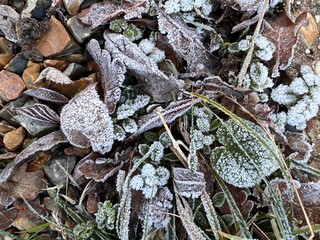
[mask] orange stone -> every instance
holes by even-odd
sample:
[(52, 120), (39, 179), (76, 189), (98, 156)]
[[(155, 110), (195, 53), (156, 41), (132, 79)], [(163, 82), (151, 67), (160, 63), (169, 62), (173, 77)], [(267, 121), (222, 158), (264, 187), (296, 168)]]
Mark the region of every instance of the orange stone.
[(0, 97), (5, 101), (9, 101), (17, 99), (22, 93), (25, 88), (26, 88), (25, 84), (18, 74), (17, 76), (17, 74), (4, 70), (3, 69), (0, 73)]
[(8, 53), (6, 54), (0, 54), (0, 69), (3, 70), (6, 65), (12, 60), (14, 56), (12, 54)]
[(60, 21), (59, 21), (53, 16), (51, 16), (49, 23), (49, 29), (45, 32), (42, 34), (34, 46), (35, 49), (42, 55), (46, 57), (47, 57), (60, 54), (61, 52), (69, 50), (74, 47), (77, 46), (71, 38), (70, 36)]
[(29, 61), (26, 68), (23, 73), (22, 78), (25, 83), (27, 88), (29, 89), (34, 87), (34, 82), (38, 77), (40, 73), (41, 68), (41, 64), (37, 63), (32, 63), (34, 62)]
[(47, 67), (53, 67), (61, 71), (62, 71), (68, 66), (68, 62), (64, 59), (48, 59), (44, 61), (44, 66)]
[(18, 129), (11, 131), (5, 134), (3, 140), (4, 145), (6, 149), (10, 151), (14, 151), (18, 149), (22, 144), (24, 140), (25, 136), (25, 131), (23, 127), (19, 127)]

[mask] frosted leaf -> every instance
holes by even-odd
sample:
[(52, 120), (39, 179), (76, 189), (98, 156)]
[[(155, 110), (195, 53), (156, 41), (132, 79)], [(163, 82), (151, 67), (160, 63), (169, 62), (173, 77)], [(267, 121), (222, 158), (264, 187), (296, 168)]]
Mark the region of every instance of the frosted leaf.
[(150, 146), (149, 151), (151, 151), (150, 155), (150, 159), (155, 162), (159, 163), (161, 160), (163, 156), (164, 152), (164, 146), (158, 141), (156, 141)]
[(306, 83), (302, 78), (298, 77), (299, 78), (295, 78), (290, 84), (291, 91), (295, 94), (300, 95), (307, 94), (305, 93), (309, 92), (309, 90), (308, 85), (307, 87)]
[(164, 7), (166, 13), (169, 14), (174, 13), (178, 13), (180, 10), (180, 1), (178, 0), (169, 0), (165, 2)]
[(196, 124), (198, 128), (200, 131), (206, 133), (204, 132), (209, 132), (210, 130), (210, 123), (209, 118), (197, 118), (196, 120)]
[(264, 177), (268, 176), (278, 169), (278, 163), (273, 154), (279, 157), (277, 149), (275, 149), (271, 141), (263, 130), (258, 126), (249, 121), (242, 119), (240, 120), (247, 125), (272, 149), (273, 155), (267, 147), (266, 147), (254, 136), (247, 130), (234, 120), (230, 119), (218, 128), (216, 136), (219, 142), (225, 146), (217, 147), (212, 151), (211, 160), (216, 170), (223, 180), (237, 187), (251, 187), (259, 183)]
[(156, 181), (156, 185), (161, 186), (163, 186), (167, 184), (170, 176), (170, 172), (165, 167), (159, 166), (156, 170), (156, 177), (157, 175)]
[(158, 190), (158, 189), (157, 185), (153, 184), (155, 185), (145, 185), (142, 189), (142, 193), (146, 199), (154, 198)]
[(164, 51), (161, 50), (157, 48), (155, 48), (149, 55), (150, 59), (157, 63), (162, 62), (164, 59), (165, 61), (165, 55)]
[(164, 132), (160, 135), (159, 140), (164, 147), (165, 148), (169, 147), (169, 145), (170, 147), (172, 143), (171, 138), (170, 138), (168, 133), (166, 132)]
[(255, 51), (255, 55), (262, 60), (267, 61), (271, 60), (276, 49), (275, 45), (265, 37), (263, 35), (259, 34), (255, 41), (256, 47), (260, 48), (259, 49)]
[(122, 190), (123, 184), (124, 183), (125, 177), (126, 174), (124, 170), (119, 170), (117, 177), (116, 184), (116, 189), (119, 194)]
[(94, 84), (88, 87), (71, 99), (69, 103), (62, 108), (61, 115), (61, 128), (71, 144), (78, 147), (84, 148), (92, 146), (93, 151), (97, 151), (103, 154), (110, 151), (112, 147), (114, 139), (114, 130), (113, 123), (106, 106), (100, 99)]
[(310, 158), (312, 154), (313, 149), (311, 144), (307, 141), (304, 134), (296, 132), (292, 132), (287, 131), (285, 134), (288, 143), (290, 147), (294, 152), (289, 155), (288, 158), (291, 159), (298, 161), (301, 163), (306, 164)]
[(35, 84), (40, 83), (44, 80), (63, 85), (75, 85), (75, 83), (67, 76), (63, 73), (57, 69), (52, 67), (47, 67), (42, 71), (34, 83)]
[(197, 150), (202, 149), (204, 145), (211, 145), (213, 142), (214, 138), (211, 136), (206, 136), (199, 130), (193, 130), (191, 134), (191, 142), (195, 143), (194, 144), (195, 150)]
[(112, 57), (121, 59), (126, 66), (129, 73), (135, 75), (144, 91), (153, 97), (155, 101), (161, 102), (165, 102), (171, 100), (173, 96), (178, 94), (179, 90), (183, 87), (184, 83), (176, 79), (172, 76), (167, 76), (164, 72), (160, 71), (156, 63), (152, 60), (134, 43), (133, 43), (127, 38), (120, 34), (117, 34), (105, 32), (104, 34), (105, 42), (105, 48), (112, 56)]
[(249, 48), (251, 43), (250, 40), (246, 39), (244, 39), (238, 42), (240, 43), (236, 44), (239, 46), (237, 46), (240, 51), (247, 51)]
[(180, 195), (185, 197), (189, 197), (196, 198), (200, 196), (205, 187), (206, 182), (205, 184), (204, 174), (200, 172), (192, 172), (191, 170), (183, 168), (179, 168), (175, 167), (174, 169), (173, 167), (173, 177), (175, 185)]
[(287, 114), (284, 112), (280, 112), (276, 114), (270, 114), (269, 117), (273, 122), (275, 125), (276, 129), (280, 132), (284, 132), (285, 130), (285, 126), (287, 122)]
[[(193, 0), (180, 0), (180, 5), (181, 11), (185, 11), (184, 12), (188, 11), (192, 11), (194, 7)], [(166, 11), (166, 13), (170, 14), (170, 13)]]
[(126, 136), (126, 132), (125, 131), (122, 127), (118, 125), (114, 125), (114, 139), (118, 141), (122, 141), (124, 140)]
[(152, 164), (148, 163), (146, 163), (141, 170), (141, 175), (144, 180), (145, 184), (152, 185), (154, 185), (155, 184), (155, 180), (156, 170)]
[(97, 223), (97, 227), (100, 229), (105, 230), (103, 229), (113, 230), (115, 225), (116, 215), (116, 213), (118, 205), (113, 205), (108, 199), (107, 201), (98, 203), (98, 212), (94, 214)]
[(268, 77), (268, 68), (261, 63), (259, 62), (253, 62), (250, 66), (249, 74), (251, 81), (251, 88), (259, 92), (265, 91), (263, 90), (266, 88), (270, 88), (273, 86), (273, 82), (271, 78)]
[(272, 90), (271, 94), (271, 98), (275, 101), (281, 104), (288, 105), (292, 104), (297, 101), (297, 97), (292, 93), (290, 88), (286, 85), (280, 84), (280, 85)]
[(145, 54), (148, 54), (152, 52), (152, 51), (155, 47), (155, 43), (151, 41), (148, 39), (142, 39), (139, 44), (139, 46)]
[(58, 104), (66, 104), (70, 100), (63, 95), (53, 90), (45, 88), (39, 88), (37, 89), (31, 89), (24, 91), (24, 94), (30, 96), (34, 97), (38, 99), (47, 101)]
[(215, 207), (222, 207), (222, 206), (224, 203), (226, 199), (225, 196), (223, 192), (219, 192), (214, 195), (212, 200)]
[(117, 119), (120, 120), (125, 119), (131, 116), (133, 116), (134, 113), (140, 109), (145, 107), (149, 102), (150, 101), (150, 97), (147, 95), (139, 95), (134, 99), (129, 99), (124, 103), (118, 107), (117, 112)]
[(122, 125), (124, 129), (125, 132), (130, 133), (135, 133), (138, 129), (138, 127), (136, 123), (133, 119), (127, 118), (125, 120), (124, 118)]
[(110, 114), (114, 112), (116, 105), (119, 100), (121, 95), (121, 91), (120, 87), (125, 79), (125, 75), (126, 69), (124, 65), (120, 59), (116, 58), (111, 61), (111, 57), (109, 53), (105, 50), (100, 48), (98, 41), (92, 38), (87, 45), (87, 49), (90, 54), (96, 63), (98, 67), (100, 76), (100, 80), (104, 93), (104, 102), (107, 106)]
[(137, 175), (133, 177), (130, 183), (132, 189), (139, 190), (141, 190), (142, 189), (144, 185), (144, 181), (141, 175)]
[(74, 236), (78, 238), (80, 237), (84, 239), (89, 239), (92, 234), (93, 234), (95, 225), (92, 221), (86, 221), (88, 222), (79, 223), (73, 228), (73, 232)]

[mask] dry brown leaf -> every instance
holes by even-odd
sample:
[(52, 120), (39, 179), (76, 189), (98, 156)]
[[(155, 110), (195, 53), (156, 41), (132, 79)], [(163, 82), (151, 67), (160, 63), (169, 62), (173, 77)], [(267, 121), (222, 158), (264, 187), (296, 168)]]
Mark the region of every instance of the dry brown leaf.
[(66, 104), (70, 100), (63, 95), (53, 90), (52, 90), (45, 88), (39, 88), (37, 89), (31, 89), (24, 91), (24, 94), (30, 96), (34, 97), (38, 99), (47, 101), (58, 104)]
[(297, 43), (298, 39), (298, 34), (302, 25), (306, 23), (307, 19), (307, 13), (301, 13), (294, 22), (285, 14), (287, 13), (283, 13), (279, 15), (274, 19), (268, 19), (265, 25), (265, 29), (262, 35), (266, 37), (276, 45), (276, 51), (274, 57), (274, 64), (272, 72), (272, 77), (277, 77), (280, 75), (279, 70), (284, 70), (289, 67), (293, 58), (294, 54), (294, 49)]
[(302, 34), (305, 41), (307, 45), (311, 45), (317, 38), (319, 34), (319, 33), (316, 21), (310, 13), (307, 13), (308, 26), (302, 26), (300, 30), (301, 34)]

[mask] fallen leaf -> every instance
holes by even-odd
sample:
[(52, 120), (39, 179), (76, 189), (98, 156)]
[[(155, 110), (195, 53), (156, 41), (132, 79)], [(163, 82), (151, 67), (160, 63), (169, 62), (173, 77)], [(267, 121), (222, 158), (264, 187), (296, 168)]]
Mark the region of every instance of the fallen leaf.
[(149, 10), (149, 1), (143, 0), (138, 0), (134, 1), (127, 1), (119, 3), (112, 1), (105, 1), (93, 4), (88, 8), (83, 9), (76, 17), (81, 20), (81, 22), (85, 24), (90, 25), (92, 29), (96, 28), (101, 25), (105, 24), (112, 19), (120, 15), (124, 15), (124, 18), (127, 20), (134, 18), (141, 18), (143, 13), (147, 13)]
[(105, 49), (111, 54), (113, 58), (117, 58), (121, 60), (126, 65), (128, 72), (136, 76), (142, 86), (143, 90), (153, 97), (155, 101), (160, 102), (165, 102), (171, 100), (173, 96), (178, 94), (179, 90), (183, 87), (183, 83), (172, 76), (168, 76), (161, 71), (159, 69), (156, 63), (149, 58), (136, 44), (132, 42), (121, 34), (117, 34), (105, 32), (104, 34), (105, 42)]
[(319, 33), (316, 21), (310, 13), (307, 13), (307, 18), (308, 22), (307, 26), (302, 26), (300, 30), (301, 34), (302, 34), (305, 41), (308, 46), (312, 44), (318, 37)]
[(270, 41), (274, 43), (276, 47), (276, 51), (274, 57), (274, 65), (272, 71), (272, 77), (277, 77), (280, 75), (279, 70), (283, 70), (287, 69), (290, 65), (294, 54), (294, 49), (297, 43), (300, 29), (307, 21), (307, 13), (304, 12), (299, 15), (294, 22), (284, 13), (277, 16), (274, 20), (272, 19), (267, 20), (265, 25), (265, 29), (262, 34), (263, 36), (267, 37)]
[(37, 89), (31, 89), (24, 91), (24, 94), (30, 96), (34, 97), (38, 99), (47, 101), (58, 104), (66, 104), (70, 100), (63, 95), (53, 90), (45, 88), (39, 88)]
[(77, 147), (86, 148), (92, 146), (93, 151), (96, 151), (103, 154), (111, 150), (114, 140), (113, 123), (106, 105), (101, 101), (95, 88), (97, 84), (92, 84), (69, 101), (69, 103), (62, 108), (60, 117), (61, 129), (71, 144)]
[(6, 210), (0, 212), (0, 230), (4, 230), (10, 227), (13, 221), (18, 217), (19, 211), (19, 210), (14, 207), (13, 207)]
[(63, 143), (67, 143), (68, 141), (65, 136), (61, 131), (55, 131), (34, 141), (26, 148), (17, 155), (15, 159), (8, 164), (6, 166), (2, 171), (0, 174), (0, 183), (6, 182), (22, 165), (26, 163), (34, 157), (38, 152), (43, 151), (47, 151), (51, 149), (53, 147), (59, 144)]
[(303, 133), (286, 131), (285, 134), (289, 146), (293, 152), (287, 158), (292, 159), (306, 164), (310, 158), (312, 154), (313, 149), (312, 145), (308, 142)]

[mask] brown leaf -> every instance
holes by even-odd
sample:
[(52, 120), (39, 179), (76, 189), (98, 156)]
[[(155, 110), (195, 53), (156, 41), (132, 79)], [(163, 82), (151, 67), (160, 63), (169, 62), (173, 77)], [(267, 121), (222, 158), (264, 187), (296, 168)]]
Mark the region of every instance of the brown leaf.
[(316, 21), (310, 13), (307, 13), (308, 25), (306, 26), (302, 26), (300, 30), (301, 34), (302, 34), (305, 41), (308, 46), (312, 44), (318, 37), (319, 35), (319, 31), (317, 26), (317, 22)]
[(132, 42), (121, 34), (115, 34), (106, 32), (104, 33), (105, 43), (105, 49), (111, 54), (113, 58), (118, 58), (123, 61), (127, 68), (128, 72), (136, 76), (142, 85), (143, 90), (153, 97), (155, 101), (161, 102), (165, 102), (171, 100), (173, 96), (178, 94), (179, 90), (183, 87), (183, 83), (172, 76), (168, 76), (161, 71), (159, 69), (156, 63), (149, 58), (136, 44)]
[(143, 13), (147, 13), (149, 10), (149, 1), (142, 0), (138, 0), (134, 1), (128, 1), (120, 3), (117, 3), (113, 1), (105, 1), (98, 3), (93, 4), (88, 8), (82, 10), (76, 17), (84, 23), (91, 26), (92, 29), (105, 24), (113, 18), (124, 14), (124, 17), (126, 20), (134, 18), (141, 18)]
[(121, 95), (121, 90), (120, 88), (125, 78), (126, 67), (120, 59), (116, 58), (111, 61), (111, 57), (108, 51), (101, 49), (97, 40), (91, 39), (87, 45), (87, 49), (90, 54), (98, 66), (99, 70), (101, 84), (104, 91), (104, 102), (107, 106), (111, 115), (115, 111), (116, 105), (119, 100)]
[(26, 172), (27, 166), (26, 164), (21, 166), (19, 170), (13, 175), (10, 181), (4, 182), (0, 184), (0, 189), (1, 193), (0, 200), (1, 205), (8, 206), (17, 198), (23, 197), (27, 200), (34, 200), (37, 196), (40, 191), (45, 188), (45, 183), (43, 179), (44, 178), (44, 174), (42, 170), (38, 170), (33, 172)]
[(159, 31), (163, 34), (167, 34), (167, 37), (170, 43), (177, 55), (181, 57), (187, 61), (188, 69), (190, 73), (198, 75), (213, 75), (212, 69), (217, 63), (213, 56), (203, 45), (202, 40), (196, 32), (195, 30), (187, 26), (180, 16), (175, 14), (168, 15), (161, 9), (157, 7), (158, 17)]
[(272, 77), (277, 77), (280, 75), (279, 70), (284, 70), (290, 66), (294, 53), (294, 49), (297, 43), (298, 39), (298, 34), (301, 26), (305, 24), (307, 20), (307, 13), (304, 12), (300, 14), (294, 22), (284, 13), (280, 14), (274, 19), (269, 19), (266, 23), (264, 32), (261, 34), (266, 37), (275, 44), (276, 48), (274, 59), (274, 64), (272, 72)]
[(103, 154), (111, 150), (114, 140), (113, 123), (106, 105), (101, 101), (95, 88), (97, 84), (93, 84), (78, 94), (70, 100), (68, 104), (63, 107), (61, 111), (61, 129), (71, 144), (77, 147), (86, 148), (92, 146), (93, 151), (97, 151)]
[(52, 90), (45, 88), (39, 88), (37, 89), (31, 89), (24, 91), (24, 94), (30, 96), (34, 97), (38, 99), (47, 101), (58, 104), (66, 104), (70, 100), (63, 95), (53, 90)]
[(302, 163), (307, 163), (311, 156), (311, 154), (313, 150), (312, 145), (308, 142), (307, 141), (304, 134), (303, 133), (286, 131), (285, 136), (287, 137), (287, 141), (291, 149), (295, 153), (290, 154), (288, 158), (293, 159)]
[(60, 131), (55, 131), (33, 142), (19, 154), (18, 154), (16, 158), (12, 161), (4, 168), (0, 174), (0, 183), (6, 182), (20, 167), (21, 166), (26, 163), (34, 157), (38, 152), (43, 151), (47, 151), (51, 149), (53, 147), (61, 143), (66, 143), (68, 142), (64, 134)]
[(17, 108), (14, 109), (17, 114), (20, 115), (26, 116), (33, 119), (40, 121), (49, 123), (56, 124), (58, 125), (60, 121), (59, 119), (59, 115), (54, 111), (47, 106), (43, 104), (36, 103), (36, 104), (29, 105), (25, 107), (21, 107)]
[(19, 210), (14, 207), (11, 208), (4, 211), (0, 212), (0, 230), (4, 230), (10, 227), (13, 221), (18, 217), (19, 211)]

